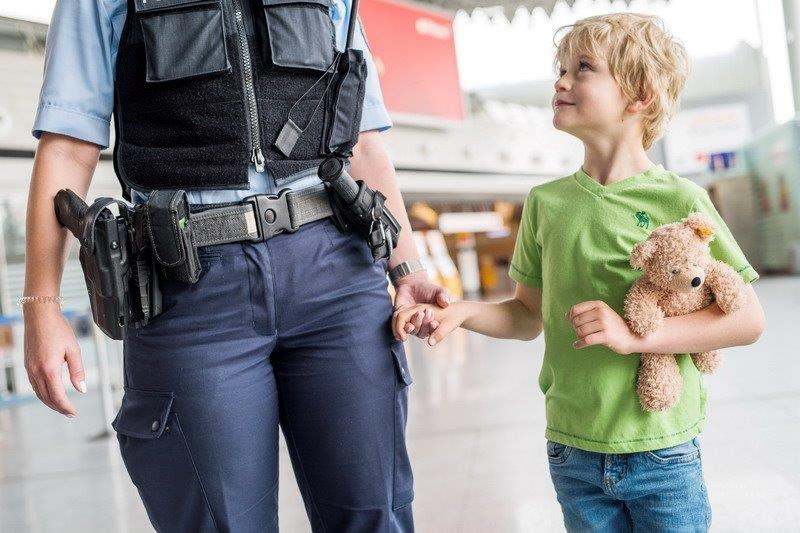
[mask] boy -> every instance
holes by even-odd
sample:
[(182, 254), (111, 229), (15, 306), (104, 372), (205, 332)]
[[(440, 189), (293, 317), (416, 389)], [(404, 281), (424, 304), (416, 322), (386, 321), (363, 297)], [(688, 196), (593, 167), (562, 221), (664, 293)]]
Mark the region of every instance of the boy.
[[(645, 152), (659, 136), (674, 110), (689, 69), (686, 52), (664, 29), (659, 18), (623, 13), (586, 18), (571, 26), (558, 45), (556, 59), (559, 69), (553, 101), (555, 127), (579, 138), (585, 146), (585, 162), (575, 174), (533, 188), (526, 200), (509, 274), (517, 283), (514, 298), (498, 303), (458, 302), (443, 310), (426, 304), (397, 310), (393, 320), (395, 336), (402, 339), (417, 330), (423, 317), (433, 318), (429, 344), (433, 346), (458, 326), (493, 337), (531, 340), (544, 331), (546, 348), (539, 383), (545, 395), (547, 449), (552, 479), (568, 531), (707, 531), (711, 515), (701, 468), (698, 439), (705, 417), (704, 383), (687, 354), (677, 356), (685, 386), (679, 404), (666, 412), (646, 412), (638, 402), (635, 376), (640, 352), (685, 354), (756, 342), (764, 327), (763, 311), (749, 282), (758, 279), (703, 189), (651, 162)], [(710, 246), (713, 256), (731, 265), (748, 282), (746, 303), (740, 311), (726, 316), (716, 304), (686, 316), (667, 318), (660, 329), (647, 337), (635, 337), (621, 317), (624, 297), (639, 273), (628, 264), (632, 247), (656, 227), (685, 218), (692, 210), (708, 214), (721, 228)]]

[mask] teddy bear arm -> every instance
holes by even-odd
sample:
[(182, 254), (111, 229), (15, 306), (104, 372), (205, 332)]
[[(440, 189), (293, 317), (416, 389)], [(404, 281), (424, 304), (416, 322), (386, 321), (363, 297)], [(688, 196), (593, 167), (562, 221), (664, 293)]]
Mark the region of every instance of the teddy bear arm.
[(743, 304), (745, 284), (743, 279), (728, 265), (720, 261), (715, 261), (710, 268), (706, 280), (706, 284), (712, 292), (719, 307), (726, 313), (732, 313), (740, 309)]
[(645, 336), (657, 330), (663, 322), (664, 312), (658, 303), (661, 295), (658, 287), (640, 277), (632, 286), (625, 300), (624, 309), (625, 318), (631, 330), (637, 335)]

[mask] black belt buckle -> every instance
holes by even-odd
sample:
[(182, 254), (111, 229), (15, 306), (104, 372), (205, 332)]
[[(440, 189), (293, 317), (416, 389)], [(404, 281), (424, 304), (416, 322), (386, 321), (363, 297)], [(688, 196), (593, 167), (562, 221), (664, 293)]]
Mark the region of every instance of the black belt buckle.
[(287, 188), (280, 191), (275, 195), (270, 195), (262, 194), (250, 196), (243, 199), (243, 201), (252, 204), (256, 221), (258, 236), (252, 239), (253, 242), (261, 242), (281, 233), (294, 233), (299, 228), (292, 226), (291, 214), (288, 199), (288, 194), (292, 190)]

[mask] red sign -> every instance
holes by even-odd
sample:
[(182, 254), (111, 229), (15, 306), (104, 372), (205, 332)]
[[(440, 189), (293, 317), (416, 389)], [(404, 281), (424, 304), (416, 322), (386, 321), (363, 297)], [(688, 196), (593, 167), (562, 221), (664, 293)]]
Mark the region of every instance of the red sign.
[(374, 58), (380, 81), (385, 104), (390, 112), (455, 120), (464, 119), (462, 94), (459, 82), (453, 31), (453, 17), (433, 10), (392, 0), (362, 0), (359, 4), (359, 14), (365, 28), (370, 49)]

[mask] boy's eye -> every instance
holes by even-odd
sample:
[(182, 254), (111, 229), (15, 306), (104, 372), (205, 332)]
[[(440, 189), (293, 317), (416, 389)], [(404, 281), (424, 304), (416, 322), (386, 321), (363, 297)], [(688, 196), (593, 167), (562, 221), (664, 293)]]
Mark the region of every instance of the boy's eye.
[(591, 67), (589, 64), (583, 61), (582, 61), (580, 62), (579, 63), (579, 70), (582, 71), (588, 69), (592, 68)]
[(564, 76), (564, 75), (566, 72), (566, 70), (564, 69), (559, 69), (558, 74), (559, 72), (559, 77)]

